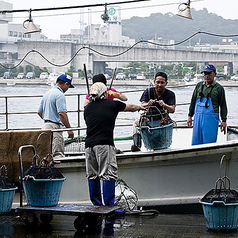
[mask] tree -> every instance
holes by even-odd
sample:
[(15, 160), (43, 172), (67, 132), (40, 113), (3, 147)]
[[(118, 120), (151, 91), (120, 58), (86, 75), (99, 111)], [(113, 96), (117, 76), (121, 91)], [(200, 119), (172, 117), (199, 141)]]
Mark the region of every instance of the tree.
[(38, 78), (39, 78), (42, 71), (39, 66), (35, 66), (34, 69), (35, 77)]
[(32, 69), (32, 66), (30, 65), (26, 65), (25, 69), (26, 71), (26, 73), (34, 71)]

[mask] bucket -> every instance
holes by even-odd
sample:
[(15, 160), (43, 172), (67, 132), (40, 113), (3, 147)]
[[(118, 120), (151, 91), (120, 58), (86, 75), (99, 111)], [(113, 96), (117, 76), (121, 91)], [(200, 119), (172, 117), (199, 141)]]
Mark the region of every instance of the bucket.
[(215, 201), (211, 203), (200, 201), (202, 205), (205, 219), (206, 225), (208, 229), (217, 230), (233, 230), (238, 228), (238, 203), (226, 203), (222, 201)]
[(13, 188), (5, 189), (0, 189), (0, 214), (5, 213), (7, 213), (11, 211), (12, 204), (15, 193), (15, 190), (17, 190), (17, 187)]
[(161, 121), (154, 121), (153, 124), (154, 127), (145, 126), (137, 127), (140, 133), (144, 144), (147, 149), (151, 149), (155, 150), (162, 149), (169, 147), (171, 145), (172, 141), (173, 127), (173, 123), (167, 124), (169, 125), (159, 126)]
[(28, 205), (33, 206), (47, 207), (52, 206), (56, 206), (58, 203), (60, 196), (63, 183), (66, 178), (54, 179), (36, 179), (32, 176), (27, 176), (23, 178), (23, 187), (26, 199)]

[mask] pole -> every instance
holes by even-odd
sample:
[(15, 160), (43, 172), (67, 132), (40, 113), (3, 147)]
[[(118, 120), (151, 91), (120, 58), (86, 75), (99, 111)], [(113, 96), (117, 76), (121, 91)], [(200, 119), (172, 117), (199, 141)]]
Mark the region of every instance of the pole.
[(86, 66), (84, 63), (84, 70), (86, 82), (87, 87), (88, 95), (90, 95), (89, 82), (88, 83), (87, 73)]
[(111, 89), (113, 81), (115, 76), (116, 70), (117, 68), (114, 69), (114, 70), (112, 79), (110, 84), (109, 91)]

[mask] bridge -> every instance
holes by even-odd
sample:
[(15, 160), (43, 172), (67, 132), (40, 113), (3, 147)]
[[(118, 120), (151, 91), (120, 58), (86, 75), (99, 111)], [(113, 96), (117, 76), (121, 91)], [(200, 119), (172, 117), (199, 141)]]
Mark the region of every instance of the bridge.
[[(66, 42), (58, 41), (60, 42), (40, 41), (20, 41), (18, 44), (18, 58), (19, 62), (29, 51), (35, 50), (26, 57), (27, 61), (34, 65), (40, 66), (41, 68), (46, 67), (51, 72), (60, 72), (67, 71), (71, 65), (77, 70), (79, 69), (83, 69), (83, 64), (87, 64), (87, 69), (92, 71), (94, 74), (103, 73), (107, 62), (154, 62), (169, 63), (182, 62), (227, 63), (229, 64), (229, 74), (238, 71), (238, 53), (230, 53), (210, 51), (198, 51), (187, 49), (180, 50), (174, 49), (167, 49), (152, 45), (138, 45), (128, 50), (129, 46), (117, 45), (107, 45), (97, 44), (83, 45), (71, 42)], [(23, 65), (28, 63), (23, 61)], [(59, 67), (62, 69), (57, 69)]]

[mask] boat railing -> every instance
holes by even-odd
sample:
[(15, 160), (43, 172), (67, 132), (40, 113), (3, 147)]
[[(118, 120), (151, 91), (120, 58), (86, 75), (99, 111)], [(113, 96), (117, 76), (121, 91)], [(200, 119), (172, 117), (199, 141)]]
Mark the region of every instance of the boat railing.
[[(37, 130), (41, 129), (38, 124), (34, 127), (28, 128), (26, 128), (26, 126), (23, 122), (24, 126), (19, 126), (22, 124), (20, 123), (19, 122), (17, 127), (13, 127), (9, 126), (11, 118), (18, 115), (25, 115), (29, 116), (33, 115), (37, 115), (37, 110), (39, 105), (35, 105), (34, 110), (23, 110), (24, 106), (25, 100), (31, 101), (37, 98), (38, 98), (39, 102), (41, 97), (42, 99), (42, 95), (7, 95), (5, 96), (0, 96), (0, 114), (1, 122), (0, 127), (1, 125), (0, 131), (4, 131), (25, 130)], [(68, 110), (68, 114), (73, 114), (73, 116), (76, 116), (76, 127), (69, 129), (65, 128), (61, 130), (63, 131), (74, 130), (79, 132), (82, 130), (86, 130), (85, 125), (82, 126), (83, 123), (81, 121), (82, 116), (81, 115), (84, 111), (81, 105), (82, 100), (84, 101), (85, 97), (85, 93), (72, 93), (70, 94), (65, 94), (66, 98), (66, 100), (71, 97), (77, 97), (74, 100), (76, 108), (73, 110)], [(122, 91), (123, 94), (141, 91), (144, 91), (142, 90), (131, 90), (129, 91)], [(22, 107), (13, 107), (12, 105), (12, 101), (16, 101), (17, 105), (22, 105)], [(132, 126), (132, 122), (127, 124), (119, 125), (116, 124), (116, 127), (124, 126)], [(188, 105), (190, 104), (188, 103), (179, 103), (181, 104), (177, 104), (177, 106)]]

